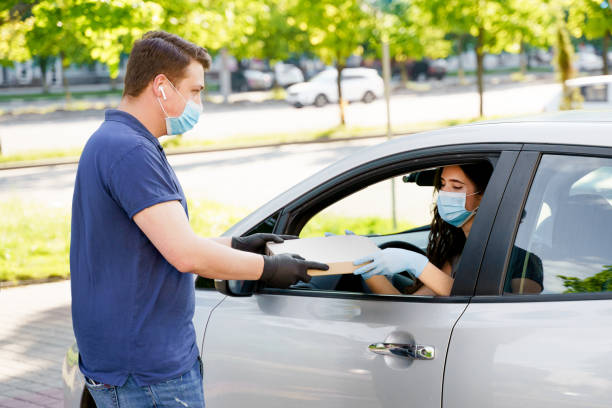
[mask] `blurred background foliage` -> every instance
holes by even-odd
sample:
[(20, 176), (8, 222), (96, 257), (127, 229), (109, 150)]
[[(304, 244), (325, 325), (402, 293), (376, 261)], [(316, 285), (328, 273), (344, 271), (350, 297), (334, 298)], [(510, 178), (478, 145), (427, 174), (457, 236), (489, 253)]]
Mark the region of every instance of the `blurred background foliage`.
[[(383, 41), (388, 42), (392, 59), (397, 62), (426, 58), (442, 58), (463, 52), (468, 45), (476, 51), (478, 86), (481, 97), (483, 91), (484, 55), (488, 53), (525, 53), (528, 48), (555, 48), (559, 58), (572, 58), (572, 51), (558, 48), (571, 46), (568, 35), (578, 38), (599, 41), (606, 56), (612, 30), (612, 11), (608, 0), (226, 0), (4, 0), (0, 16), (0, 64), (9, 65), (15, 61), (36, 60), (44, 74), (51, 58), (61, 58), (62, 64), (101, 62), (109, 67), (111, 79), (118, 77), (121, 56), (129, 54), (134, 40), (149, 30), (162, 29), (176, 34), (205, 47), (213, 54), (224, 50), (239, 58), (259, 58), (278, 61), (300, 54), (312, 55), (341, 70), (351, 55), (358, 55), (366, 59), (378, 59), (381, 55)], [(561, 78), (572, 77), (571, 64), (557, 64)], [(608, 61), (604, 58), (604, 74), (608, 73)], [(462, 79), (463, 72), (460, 66), (458, 74)]]

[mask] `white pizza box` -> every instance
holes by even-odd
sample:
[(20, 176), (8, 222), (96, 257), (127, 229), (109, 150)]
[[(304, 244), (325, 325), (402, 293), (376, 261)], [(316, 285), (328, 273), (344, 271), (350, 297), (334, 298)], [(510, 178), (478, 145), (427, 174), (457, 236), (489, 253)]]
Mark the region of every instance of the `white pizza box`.
[(312, 276), (322, 276), (327, 275), (350, 274), (360, 266), (353, 265), (353, 261), (357, 259), (374, 253), (380, 251), (377, 245), (372, 241), (366, 237), (355, 235), (337, 235), (339, 236), (320, 237), (286, 240), (282, 243), (267, 242), (266, 251), (267, 255), (274, 255), (287, 253), (300, 255), (307, 260), (321, 262), (329, 265), (329, 271), (324, 271), (313, 269), (308, 269), (308, 274)]

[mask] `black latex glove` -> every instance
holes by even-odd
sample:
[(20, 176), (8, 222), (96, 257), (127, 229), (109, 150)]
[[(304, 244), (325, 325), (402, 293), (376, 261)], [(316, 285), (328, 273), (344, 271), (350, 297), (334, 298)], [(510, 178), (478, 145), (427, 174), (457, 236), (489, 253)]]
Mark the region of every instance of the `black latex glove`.
[(292, 254), (281, 254), (272, 256), (264, 256), (264, 266), (262, 275), (260, 279), (267, 287), (283, 288), (283, 289), (295, 284), (299, 281), (309, 282), (312, 277), (306, 273), (308, 269), (328, 270), (330, 266), (318, 262), (308, 261), (298, 255)]
[(282, 243), (284, 240), (297, 239), (297, 236), (289, 235), (279, 235), (267, 233), (257, 233), (252, 235), (241, 237), (232, 237), (231, 243), (231, 247), (238, 250), (261, 254), (265, 254), (266, 243), (269, 242)]

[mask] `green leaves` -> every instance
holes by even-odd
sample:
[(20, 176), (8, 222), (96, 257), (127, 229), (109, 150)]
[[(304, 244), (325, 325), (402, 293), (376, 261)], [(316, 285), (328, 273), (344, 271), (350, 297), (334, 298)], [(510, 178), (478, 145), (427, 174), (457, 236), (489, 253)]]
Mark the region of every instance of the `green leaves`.
[(568, 26), (573, 36), (579, 38), (583, 36), (589, 39), (596, 39), (604, 37), (608, 33), (612, 32), (612, 8), (607, 0), (571, 0), (568, 15)]

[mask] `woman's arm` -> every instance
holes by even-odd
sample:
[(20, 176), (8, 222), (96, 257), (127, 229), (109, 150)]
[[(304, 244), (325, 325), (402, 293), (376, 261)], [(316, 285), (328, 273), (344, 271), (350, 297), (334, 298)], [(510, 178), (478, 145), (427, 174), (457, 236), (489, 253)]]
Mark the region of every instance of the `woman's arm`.
[(436, 295), (441, 296), (449, 296), (453, 285), (454, 279), (450, 275), (429, 262), (419, 277), (419, 280)]
[[(448, 294), (437, 293), (427, 286), (424, 286), (413, 293), (413, 295), (442, 295), (447, 296), (450, 292), (450, 288), (452, 288), (453, 278), (450, 277), (452, 271), (452, 267), (450, 263), (446, 262), (441, 270), (429, 262), (419, 279), (425, 284), (422, 280), (423, 276), (430, 265), (435, 269), (429, 279), (435, 281), (439, 279), (443, 282), (437, 282), (433, 285), (439, 290), (444, 290), (444, 285), (448, 285), (448, 279), (450, 279), (450, 286), (448, 289)], [(372, 292), (376, 294), (387, 294), (398, 295), (402, 294), (389, 280), (386, 276), (381, 275), (377, 275), (365, 281)], [(439, 275), (441, 271), (446, 277)]]
[[(423, 286), (417, 290), (412, 294), (417, 295), (436, 295), (436, 294), (433, 290), (426, 286)], [(448, 275), (450, 277), (452, 273), (452, 267), (451, 263), (447, 261), (444, 265), (441, 271)]]
[(394, 287), (391, 282), (383, 275), (376, 275), (364, 281), (368, 286), (373, 293), (378, 294), (384, 294), (399, 295), (402, 293)]

